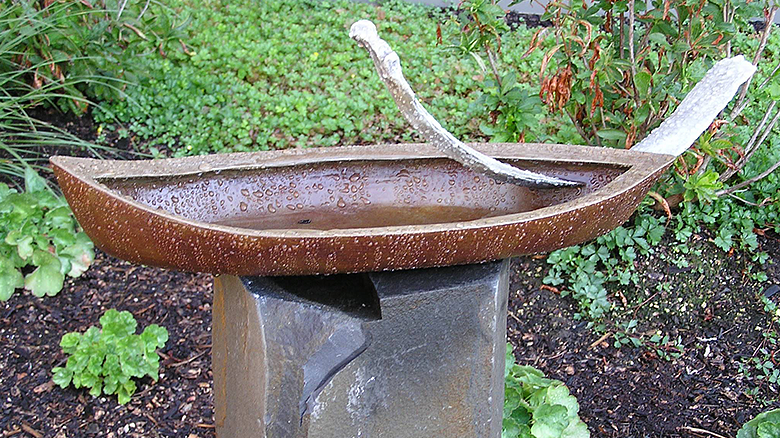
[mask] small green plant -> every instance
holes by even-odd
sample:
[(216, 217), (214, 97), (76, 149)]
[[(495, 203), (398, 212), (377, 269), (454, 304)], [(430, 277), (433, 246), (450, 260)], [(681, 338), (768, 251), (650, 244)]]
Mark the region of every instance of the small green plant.
[(544, 283), (553, 286), (565, 285), (560, 294), (564, 296), (571, 294), (578, 303), (581, 311), (575, 316), (596, 320), (604, 316), (612, 307), (607, 295), (606, 285), (610, 283), (622, 285), (637, 284), (639, 280), (634, 262), (639, 254), (649, 254), (652, 250), (651, 246), (659, 243), (665, 231), (663, 220), (640, 210), (635, 219), (632, 227), (619, 227), (590, 244), (575, 246), (552, 252), (546, 261), (552, 266), (543, 280)]
[(613, 336), (615, 340), (613, 344), (614, 348), (618, 349), (624, 346), (631, 346), (637, 349), (641, 347), (653, 352), (659, 357), (667, 361), (671, 361), (682, 356), (684, 349), (681, 338), (674, 339), (660, 331), (653, 332), (648, 338), (646, 334), (637, 333), (637, 328), (638, 320), (632, 319), (630, 321), (618, 324), (618, 329)]
[(700, 175), (695, 174), (688, 177), (684, 184), (685, 190), (684, 197), (685, 201), (691, 201), (697, 199), (701, 202), (710, 202), (717, 199), (716, 191), (721, 189), (723, 185), (718, 179), (718, 174), (711, 169)]
[(56, 367), (52, 370), (54, 383), (65, 389), (72, 383), (75, 388), (90, 387), (90, 394), (96, 398), (102, 393), (108, 395), (116, 394), (120, 404), (126, 404), (136, 389), (134, 378), (150, 377), (154, 380), (158, 380), (159, 355), (155, 350), (163, 347), (168, 339), (168, 333), (166, 329), (155, 324), (149, 326), (139, 335), (135, 335), (137, 323), (130, 312), (110, 309), (99, 320), (103, 330), (93, 326), (84, 333), (69, 333), (63, 336), (60, 345), (65, 353), (70, 356), (65, 367)]
[(638, 321), (633, 319), (628, 322), (619, 324), (621, 330), (616, 332), (614, 335), (615, 340), (613, 344), (614, 348), (618, 349), (623, 346), (632, 345), (635, 347), (640, 347), (644, 344), (640, 336), (636, 336), (635, 334)]
[(780, 409), (777, 409), (765, 412), (758, 415), (753, 419), (744, 424), (737, 434), (737, 438), (775, 438), (780, 437)]
[(511, 345), (507, 345), (505, 375), (505, 395), (502, 438), (588, 438), (590, 434), (586, 424), (578, 417), (579, 405), (575, 397), (571, 395), (567, 387), (560, 381), (545, 378), (541, 371), (530, 366), (520, 366), (515, 363)]
[[(16, 289), (24, 287), (38, 297), (55, 295), (62, 289), (65, 276), (78, 277), (87, 269), (94, 259), (93, 244), (83, 232), (77, 231), (78, 225), (70, 209), (64, 199), (53, 194), (39, 175), (27, 166), (25, 173), (25, 191), (20, 193), (0, 182), (0, 235), (6, 236), (0, 243), (0, 300), (4, 301), (10, 298)], [(35, 267), (33, 271), (24, 276), (22, 270), (28, 266)]]
[[(763, 339), (753, 356), (743, 358), (739, 364), (739, 369), (741, 374), (747, 377), (752, 378), (759, 382), (763, 382), (773, 385), (780, 383), (780, 368), (776, 367), (774, 357), (776, 351), (780, 342), (780, 336), (775, 328), (777, 323), (780, 322), (780, 309), (773, 301), (762, 294), (760, 299), (764, 306), (764, 310), (767, 314), (771, 321), (769, 329), (761, 331)], [(760, 391), (760, 387), (757, 387), (751, 389), (756, 396)], [(759, 326), (755, 328), (759, 331)]]
[(647, 347), (654, 351), (661, 358), (665, 360), (670, 361), (681, 357), (685, 350), (684, 349), (681, 337), (672, 338), (667, 334), (662, 334), (660, 331), (653, 334), (646, 342)]

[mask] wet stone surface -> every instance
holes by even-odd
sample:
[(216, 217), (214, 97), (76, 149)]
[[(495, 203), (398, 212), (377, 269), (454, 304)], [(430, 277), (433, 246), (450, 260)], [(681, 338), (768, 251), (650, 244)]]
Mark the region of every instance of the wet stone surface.
[(496, 438), (500, 436), (503, 389), (506, 295), (508, 291), (508, 261), (489, 264), (402, 272), (315, 277), (264, 278), (260, 277), (220, 277), (215, 286), (215, 310), (214, 357), (217, 434), (226, 437), (333, 437), (337, 436), (398, 437), (448, 436), (452, 438)]

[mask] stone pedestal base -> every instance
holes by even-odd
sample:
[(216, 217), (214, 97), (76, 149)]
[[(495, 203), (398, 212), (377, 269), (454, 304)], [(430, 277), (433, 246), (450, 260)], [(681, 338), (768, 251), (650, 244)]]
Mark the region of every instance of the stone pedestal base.
[(508, 284), (508, 261), (477, 265), (398, 272), (308, 277), (219, 277), (215, 280), (213, 354), (217, 437), (222, 438), (380, 438), (497, 438), (501, 436), (506, 315)]

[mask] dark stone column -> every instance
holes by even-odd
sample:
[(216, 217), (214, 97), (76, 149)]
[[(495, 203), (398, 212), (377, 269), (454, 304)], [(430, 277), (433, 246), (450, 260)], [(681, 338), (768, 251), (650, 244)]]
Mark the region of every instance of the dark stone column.
[(397, 272), (307, 277), (218, 277), (215, 284), (213, 359), (217, 432), (218, 438), (332, 438), (336, 437), (399, 438), (498, 438), (501, 434), (506, 315), (508, 284), (508, 261), (487, 264)]

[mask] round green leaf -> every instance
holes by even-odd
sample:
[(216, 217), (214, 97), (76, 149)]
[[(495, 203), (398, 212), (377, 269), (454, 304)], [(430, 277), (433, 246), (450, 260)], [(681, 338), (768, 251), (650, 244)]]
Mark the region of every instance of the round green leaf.
[(535, 438), (560, 438), (564, 430), (569, 424), (567, 408), (557, 405), (542, 404), (533, 412), (533, 425), (530, 430)]
[(780, 409), (773, 410), (761, 413), (751, 420), (744, 424), (737, 434), (737, 438), (763, 438), (758, 433), (759, 426), (764, 423), (780, 423)]
[(21, 272), (10, 263), (0, 263), (0, 301), (7, 301), (14, 292), (16, 288), (20, 288), (24, 286), (24, 278)]
[(58, 258), (48, 252), (37, 250), (33, 256), (33, 264), (39, 267), (36, 270), (26, 276), (24, 283), (24, 288), (32, 292), (34, 296), (41, 297), (45, 295), (52, 296), (56, 295), (62, 288), (64, 283), (64, 276), (60, 271), (62, 265)]
[(580, 420), (577, 415), (576, 419), (571, 420), (570, 424), (564, 431), (561, 438), (590, 438), (590, 434), (586, 424)]
[(103, 336), (107, 338), (116, 338), (123, 339), (135, 333), (137, 324), (134, 318), (130, 312), (126, 311), (119, 312), (114, 309), (109, 309), (100, 319), (100, 323), (103, 329)]
[(46, 182), (46, 180), (39, 175), (31, 167), (27, 166), (25, 169), (24, 177), (25, 185), (25, 192), (30, 193), (44, 191), (48, 190), (48, 185)]
[(154, 324), (147, 327), (141, 335), (141, 338), (146, 346), (146, 351), (151, 352), (158, 348), (163, 348), (168, 339), (168, 331), (164, 328)]
[(56, 367), (52, 369), (53, 375), (52, 381), (63, 389), (70, 385), (73, 374), (69, 369), (61, 367)]
[(75, 351), (79, 344), (82, 336), (78, 333), (67, 333), (61, 338), (60, 346), (66, 354), (71, 354)]

